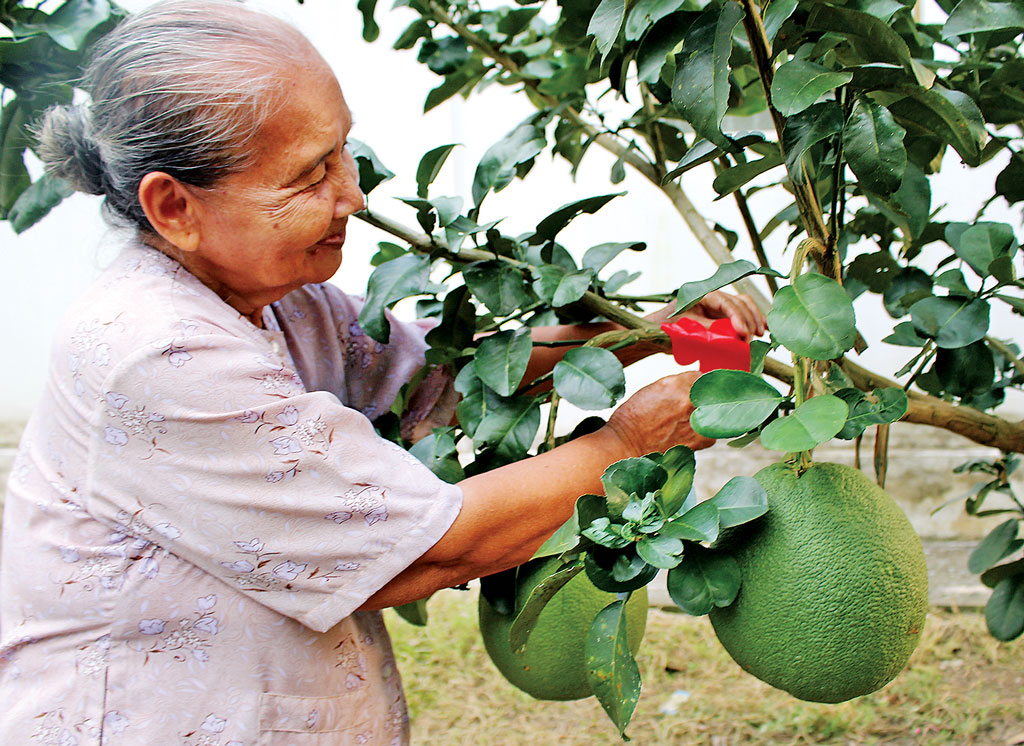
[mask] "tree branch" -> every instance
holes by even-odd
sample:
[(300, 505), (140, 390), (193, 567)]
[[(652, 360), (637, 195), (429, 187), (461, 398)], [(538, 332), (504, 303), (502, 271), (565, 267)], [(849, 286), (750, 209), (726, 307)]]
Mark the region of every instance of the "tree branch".
[[(635, 169), (665, 194), (708, 255), (719, 265), (734, 261), (735, 257), (717, 235), (709, 228), (705, 220), (677, 183), (663, 184), (661, 175), (657, 167), (608, 133), (599, 129), (584, 119), (580, 112), (570, 107), (561, 107), (558, 99), (538, 92), (536, 81), (524, 80), (523, 84), (531, 88), (534, 98), (541, 101), (563, 118), (571, 121), (578, 126), (601, 147)], [(427, 6), (436, 21), (449, 27), (470, 45), (513, 74), (520, 75), (520, 69), (514, 60), (499, 51), (464, 25), (458, 22), (435, 2), (431, 0)], [(771, 309), (771, 302), (750, 278), (745, 278), (733, 284), (739, 291), (748, 295), (753, 299), (763, 314)]]
[[(902, 421), (945, 429), (980, 444), (1008, 452), (1024, 453), (1024, 421), (1013, 422), (964, 406), (956, 405), (920, 392), (909, 392), (909, 409)], [(462, 248), (457, 251), (450, 250), (442, 239), (433, 240), (426, 234), (368, 210), (355, 214), (360, 219), (408, 243), (417, 252), (440, 257), (457, 264), (499, 259), (519, 268), (530, 267), (527, 263), (478, 249)], [(588, 290), (574, 305), (629, 329), (638, 331), (637, 339), (671, 352), (671, 346), (667, 336), (653, 323)], [(875, 388), (899, 387), (898, 383), (844, 358), (838, 364), (859, 390), (870, 391)], [(793, 367), (767, 356), (764, 363), (764, 374), (790, 384), (794, 381)]]

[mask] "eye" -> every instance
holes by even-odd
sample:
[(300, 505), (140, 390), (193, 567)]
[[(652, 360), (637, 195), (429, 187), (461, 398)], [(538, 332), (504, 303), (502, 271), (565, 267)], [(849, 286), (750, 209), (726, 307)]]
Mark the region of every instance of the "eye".
[(327, 167), (326, 163), (321, 163), (316, 170), (311, 176), (312, 180), (306, 188), (306, 190), (312, 190), (316, 188), (324, 182), (327, 176)]

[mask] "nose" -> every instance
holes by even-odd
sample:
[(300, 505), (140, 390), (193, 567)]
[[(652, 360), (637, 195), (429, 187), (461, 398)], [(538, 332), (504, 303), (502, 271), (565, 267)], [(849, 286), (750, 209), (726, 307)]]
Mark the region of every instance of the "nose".
[(337, 187), (334, 214), (336, 218), (342, 218), (363, 210), (366, 206), (366, 199), (359, 186), (358, 169), (355, 160), (349, 152), (343, 150), (342, 168), (338, 169), (339, 177)]

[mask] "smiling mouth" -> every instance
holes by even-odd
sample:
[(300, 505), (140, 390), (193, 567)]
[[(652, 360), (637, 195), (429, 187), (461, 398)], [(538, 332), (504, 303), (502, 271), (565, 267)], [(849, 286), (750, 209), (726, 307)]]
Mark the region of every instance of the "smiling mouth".
[(345, 227), (343, 227), (337, 232), (329, 235), (319, 241), (318, 245), (334, 246), (338, 247), (342, 246), (345, 240)]

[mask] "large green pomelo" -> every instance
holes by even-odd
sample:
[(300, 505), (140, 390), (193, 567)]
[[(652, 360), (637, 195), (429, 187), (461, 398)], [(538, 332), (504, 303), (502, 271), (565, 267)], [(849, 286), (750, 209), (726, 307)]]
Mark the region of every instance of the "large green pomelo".
[(738, 599), (730, 606), (713, 610), (709, 616), (719, 639), (737, 663), (758, 678), (803, 700), (834, 703), (877, 691), (902, 671), (921, 636), (928, 605), (927, 571), (921, 541), (894, 500), (859, 470), (831, 463), (814, 463), (800, 476), (786, 464), (771, 465), (754, 476), (767, 490), (769, 513), (731, 539), (729, 546), (741, 567), (742, 583)]
[[(509, 682), (537, 699), (563, 701), (580, 699), (593, 695), (587, 680), (584, 647), (591, 623), (598, 612), (617, 599), (615, 594), (599, 590), (581, 571), (555, 594), (542, 610), (522, 652), (514, 653), (508, 640), (514, 616), (503, 615), (494, 610), (481, 593), (479, 604), (479, 625), (486, 650), (497, 668)], [(626, 604), (626, 620), (629, 646), (634, 655), (638, 649), (646, 627), (648, 605), (647, 588), (643, 587), (633, 592)], [(560, 566), (557, 556), (531, 564), (517, 587), (516, 612), (522, 608), (534, 587)]]

